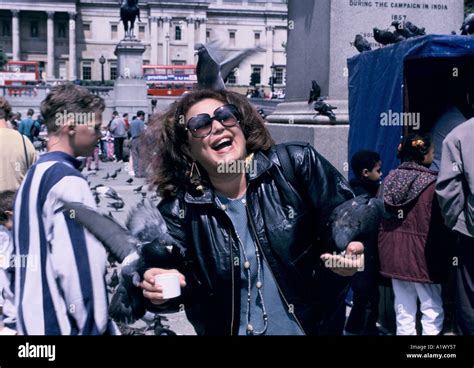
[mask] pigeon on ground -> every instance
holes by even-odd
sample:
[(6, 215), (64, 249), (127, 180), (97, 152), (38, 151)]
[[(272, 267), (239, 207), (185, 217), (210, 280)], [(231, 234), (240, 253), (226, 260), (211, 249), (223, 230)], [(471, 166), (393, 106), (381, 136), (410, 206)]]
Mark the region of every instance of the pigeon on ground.
[(168, 233), (166, 223), (157, 208), (151, 202), (147, 201), (138, 205), (129, 214), (126, 223), (127, 229), (125, 229), (111, 217), (102, 215), (93, 209), (77, 202), (71, 203), (66, 201), (63, 205), (65, 211), (74, 211), (74, 220), (82, 225), (92, 233), (104, 246), (109, 253), (121, 264), (119, 276), (120, 280), (117, 290), (112, 298), (109, 309), (110, 317), (119, 322), (132, 323), (143, 316), (148, 308), (153, 310), (153, 305), (143, 297), (142, 289), (138, 286), (144, 273), (148, 268), (155, 267), (166, 269), (171, 269), (184, 266), (185, 249), (175, 241)]
[(129, 179), (125, 181), (130, 185), (131, 185), (134, 179), (133, 178), (129, 178)]
[(359, 52), (361, 53), (367, 51), (371, 51), (372, 49), (370, 44), (368, 40), (363, 37), (363, 36), (359, 34), (355, 36), (354, 45)]
[(216, 41), (205, 44), (197, 43), (195, 46), (198, 56), (198, 62), (196, 67), (196, 71), (198, 82), (198, 87), (202, 89), (225, 90), (225, 81), (229, 75), (242, 61), (256, 52), (264, 49), (260, 48), (248, 48), (238, 52), (226, 58), (223, 54), (221, 50), (218, 50), (218, 45)]
[(98, 193), (96, 192), (94, 192), (95, 200), (96, 205), (99, 206), (100, 202), (100, 198)]
[(116, 190), (111, 187), (105, 186), (102, 185), (96, 189), (96, 191), (101, 197), (106, 198), (112, 199), (118, 201), (123, 201), (122, 197), (118, 194)]
[(134, 189), (133, 188), (133, 192), (137, 193), (141, 192), (141, 191), (143, 187), (143, 185), (142, 185), (138, 187)]
[(115, 173), (111, 175), (110, 178), (114, 179), (114, 181), (117, 177), (118, 172), (113, 172)]
[(312, 80), (312, 87), (310, 91), (309, 99), (308, 100), (308, 104), (310, 104), (310, 103), (318, 100), (321, 96), (321, 88), (318, 84), (316, 80)]
[(470, 13), (465, 19), (460, 29), (461, 31), (461, 35), (473, 35), (474, 33), (474, 13)]
[(399, 34), (396, 34), (391, 32), (387, 30), (381, 30), (377, 28), (374, 28), (373, 31), (374, 35), (374, 39), (379, 43), (383, 45), (393, 44), (401, 41), (405, 40), (405, 38)]
[(126, 205), (124, 203), (121, 199), (120, 201), (112, 202), (107, 204), (107, 208), (108, 207), (114, 208), (117, 211), (121, 209)]
[(344, 250), (351, 241), (358, 240), (367, 235), (377, 230), (384, 214), (384, 201), (380, 198), (371, 198), (367, 195), (361, 195), (345, 202), (334, 209), (329, 220), (332, 225), (332, 235), (336, 245), (339, 250)]
[(108, 180), (110, 176), (108, 172), (105, 177), (104, 177), (101, 179)]

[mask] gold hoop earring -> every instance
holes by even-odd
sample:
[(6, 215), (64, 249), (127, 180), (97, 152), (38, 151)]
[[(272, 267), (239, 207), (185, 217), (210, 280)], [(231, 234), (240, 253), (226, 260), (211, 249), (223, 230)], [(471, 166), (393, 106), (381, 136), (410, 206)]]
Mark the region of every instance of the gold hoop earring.
[[(195, 175), (194, 172), (195, 169), (197, 173), (197, 180), (201, 181), (201, 174), (197, 164), (195, 160), (194, 162), (193, 160), (190, 173), (190, 179), (193, 179)], [(204, 189), (202, 185), (198, 185), (197, 187), (196, 185), (196, 190), (201, 191), (201, 193)]]

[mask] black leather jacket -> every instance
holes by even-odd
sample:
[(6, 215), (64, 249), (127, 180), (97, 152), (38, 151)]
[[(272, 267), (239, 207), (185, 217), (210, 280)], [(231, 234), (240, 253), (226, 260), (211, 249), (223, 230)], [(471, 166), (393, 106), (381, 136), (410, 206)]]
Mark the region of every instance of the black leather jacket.
[[(344, 319), (344, 299), (348, 278), (338, 276), (324, 267), (318, 257), (325, 251), (334, 252), (327, 220), (332, 210), (341, 203), (354, 197), (344, 177), (308, 144), (291, 143), (287, 147), (298, 183), (293, 187), (286, 179), (274, 148), (266, 152), (257, 152), (254, 157), (256, 168), (248, 175), (247, 206), (250, 229), (275, 278), (282, 298), (306, 334), (339, 334), (342, 330)], [(187, 285), (183, 290), (183, 296), (176, 304), (182, 303), (189, 319), (199, 335), (222, 335), (237, 334), (239, 326), (240, 298), (240, 270), (239, 249), (232, 223), (223, 209), (219, 207), (212, 190), (207, 190), (202, 196), (196, 197), (188, 193), (180, 193), (176, 197), (165, 199), (159, 204), (159, 209), (168, 225), (170, 235), (186, 249), (186, 258), (176, 266), (186, 277)]]

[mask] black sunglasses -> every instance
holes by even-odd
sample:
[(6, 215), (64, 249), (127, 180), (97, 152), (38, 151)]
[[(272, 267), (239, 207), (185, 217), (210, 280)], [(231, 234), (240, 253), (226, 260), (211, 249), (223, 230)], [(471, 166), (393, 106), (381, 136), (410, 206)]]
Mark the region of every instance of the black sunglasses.
[(236, 125), (240, 122), (240, 113), (238, 109), (235, 105), (231, 104), (227, 104), (220, 107), (215, 110), (212, 117), (208, 114), (199, 114), (189, 119), (186, 125), (186, 130), (190, 131), (193, 137), (198, 138), (204, 138), (210, 135), (212, 131), (212, 124), (213, 120), (217, 120), (225, 127), (232, 127)]

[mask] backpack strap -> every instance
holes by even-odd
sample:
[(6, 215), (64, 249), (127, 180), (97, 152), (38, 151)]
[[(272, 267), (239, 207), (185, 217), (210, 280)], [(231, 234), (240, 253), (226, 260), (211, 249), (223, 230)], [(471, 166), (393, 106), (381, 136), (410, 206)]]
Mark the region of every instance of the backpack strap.
[(28, 170), (30, 166), (27, 152), (25, 140), (24, 135), (20, 133), (21, 139), (22, 137), (24, 151), (26, 166), (26, 167)]

